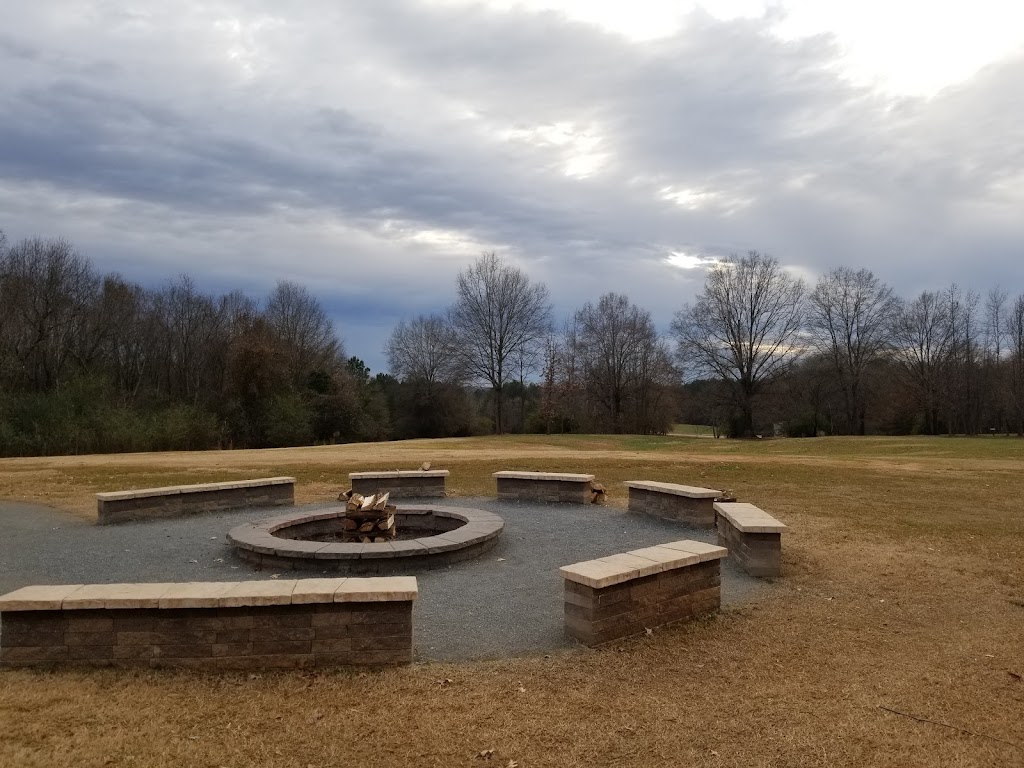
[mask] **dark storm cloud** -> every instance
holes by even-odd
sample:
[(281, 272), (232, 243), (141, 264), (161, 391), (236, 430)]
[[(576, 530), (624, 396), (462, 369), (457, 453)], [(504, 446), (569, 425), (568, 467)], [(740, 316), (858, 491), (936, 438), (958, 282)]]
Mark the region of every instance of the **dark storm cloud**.
[(344, 308), (352, 294), (388, 285), (391, 309), (359, 326), (339, 309), (340, 325), (352, 351), (379, 363), (379, 340), (400, 316), (439, 307), (451, 299), (454, 274), (483, 248), (497, 248), (549, 284), (563, 314), (608, 290), (626, 291), (662, 323), (700, 287), (701, 270), (680, 270), (664, 263), (671, 251), (713, 256), (759, 247), (812, 276), (840, 264), (867, 266), (907, 295), (953, 281), (982, 290), (999, 281), (1013, 293), (1024, 289), (1015, 267), (1024, 239), (1024, 117), (1016, 90), (1024, 74), (1024, 60), (1004, 60), (930, 99), (888, 97), (844, 81), (836, 72), (836, 47), (826, 36), (786, 42), (769, 33), (770, 19), (719, 21), (697, 12), (671, 37), (640, 43), (556, 15), (388, 0), (375, 3), (239, 3), (154, 5), (60, 2), (34, 6), (0, 2), (6, 21), (0, 48), (0, 226), (12, 237), (60, 233), (78, 242), (98, 264), (157, 280), (182, 270), (258, 287), (281, 277), (307, 281), (328, 304)]

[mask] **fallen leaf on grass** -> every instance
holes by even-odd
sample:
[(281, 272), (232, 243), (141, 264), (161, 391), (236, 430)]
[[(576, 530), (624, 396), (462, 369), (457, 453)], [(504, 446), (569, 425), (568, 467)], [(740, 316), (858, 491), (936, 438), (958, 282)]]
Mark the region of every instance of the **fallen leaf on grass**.
[(477, 759), (489, 760), (493, 757), (494, 753), (494, 749), (486, 749), (481, 751), (477, 755)]
[(1019, 681), (1024, 680), (1024, 678), (1021, 674), (1011, 671), (1007, 670), (1007, 674)]

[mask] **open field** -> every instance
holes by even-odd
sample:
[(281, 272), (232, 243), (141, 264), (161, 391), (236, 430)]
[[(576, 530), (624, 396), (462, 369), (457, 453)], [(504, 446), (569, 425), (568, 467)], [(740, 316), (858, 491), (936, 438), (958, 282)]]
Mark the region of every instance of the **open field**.
[[(95, 491), (281, 474), (296, 475), (298, 502), (326, 500), (346, 484), (348, 471), (414, 467), (424, 460), (451, 470), (450, 492), (460, 495), (493, 495), (491, 472), (500, 469), (589, 471), (611, 488), (613, 504), (625, 503), (620, 480), (644, 478), (727, 488), (785, 521), (783, 586), (765, 601), (598, 651), (460, 664), (425, 664), (379, 673), (334, 672), (219, 675), (151, 672), (0, 673), (0, 766), (470, 765), (639, 766), (1024, 765), (1024, 441), (1002, 438), (832, 438), (746, 442), (625, 436), (553, 437), (530, 436), (232, 452), (153, 454), (0, 460), (0, 497), (39, 501), (93, 516)], [(894, 714), (882, 706), (957, 727), (950, 728)], [(493, 748), (489, 762), (477, 754)]]

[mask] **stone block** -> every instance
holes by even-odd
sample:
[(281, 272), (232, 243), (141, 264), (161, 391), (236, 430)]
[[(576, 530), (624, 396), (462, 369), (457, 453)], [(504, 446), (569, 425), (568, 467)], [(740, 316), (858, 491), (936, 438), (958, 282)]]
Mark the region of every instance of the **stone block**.
[(252, 643), (252, 652), (253, 656), (266, 655), (301, 654), (307, 654), (311, 652), (311, 640), (297, 641), (298, 640), (286, 641), (262, 641), (254, 639)]
[(267, 580), (259, 581), (239, 582), (218, 597), (218, 606), (222, 608), (282, 605), (290, 605), (293, 591), (297, 580)]
[(194, 582), (176, 584), (166, 590), (159, 600), (159, 608), (163, 609), (178, 608), (217, 608), (220, 604), (218, 599), (240, 583), (238, 582)]
[(0, 613), (20, 611), (58, 611), (62, 608), (63, 600), (84, 586), (78, 585), (62, 585), (48, 586), (44, 585), (28, 586), (0, 596)]

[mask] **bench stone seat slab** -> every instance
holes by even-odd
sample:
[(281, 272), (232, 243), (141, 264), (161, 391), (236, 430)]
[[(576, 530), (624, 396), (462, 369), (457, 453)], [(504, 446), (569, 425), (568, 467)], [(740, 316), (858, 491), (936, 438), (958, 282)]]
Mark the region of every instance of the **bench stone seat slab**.
[(111, 524), (143, 519), (167, 518), (207, 512), (215, 512), (248, 507), (293, 505), (295, 477), (275, 477), (260, 479), (142, 489), (97, 493), (97, 515), (99, 524)]
[(654, 546), (630, 551), (630, 554), (654, 560), (662, 564), (662, 571), (695, 564), (700, 562), (700, 555), (686, 550), (680, 550), (662, 546)]
[(685, 540), (635, 550), (562, 567), (565, 596), (565, 624), (568, 634), (583, 643), (593, 646), (643, 632), (648, 629), (717, 610), (720, 606), (720, 560), (728, 553), (722, 547)]
[(265, 606), (270, 605), (286, 605), (291, 604), (292, 593), (296, 584), (296, 580), (276, 580), (239, 582), (217, 599), (221, 607)]
[(628, 511), (680, 521), (688, 525), (711, 528), (715, 522), (714, 500), (723, 494), (720, 490), (653, 481), (631, 480), (624, 483), (628, 489)]
[(349, 473), (349, 479), (380, 479), (403, 478), (446, 477), (450, 474), (448, 470), (398, 470), (394, 471), (368, 472), (357, 472)]
[(590, 474), (560, 473), (525, 471), (500, 471), (493, 473), (494, 478), (504, 479), (543, 480), (549, 481), (572, 482), (589, 482), (593, 480), (595, 476)]
[(667, 549), (679, 551), (696, 555), (700, 562), (725, 558), (728, 554), (727, 548), (720, 546), (698, 541), (690, 540), (684, 540), (682, 541), (670, 542), (659, 546)]
[(334, 596), (337, 591), (347, 579), (343, 578), (327, 578), (305, 579), (296, 580), (291, 595), (291, 604), (303, 604), (323, 602), (325, 595), (330, 594), (334, 601)]
[(174, 584), (160, 597), (159, 609), (170, 609), (215, 608), (219, 606), (219, 599), (239, 582), (192, 582)]
[(717, 499), (723, 492), (719, 490), (669, 483), (650, 481), (627, 481), (623, 483), (629, 488), (652, 491), (696, 499)]
[(597, 589), (629, 581), (666, 570), (670, 570), (726, 557), (728, 552), (725, 548), (697, 541), (684, 540), (636, 550), (561, 567), (560, 572), (565, 579)]
[(736, 563), (749, 575), (757, 577), (777, 577), (781, 575), (781, 534), (788, 527), (753, 504), (719, 502), (714, 505), (717, 516), (716, 524), (719, 543), (727, 547)]
[(786, 530), (787, 526), (751, 503), (733, 503), (720, 502), (714, 504), (714, 509), (719, 515), (724, 516), (738, 531), (746, 533), (779, 533)]
[(496, 481), (498, 499), (503, 499), (585, 504), (591, 502), (591, 483), (594, 479), (594, 475), (588, 474), (521, 471), (500, 471), (492, 474)]
[(13, 611), (60, 610), (64, 599), (84, 585), (77, 584), (75, 585), (39, 585), (27, 586), (0, 597), (0, 613), (7, 611)]
[(374, 577), (346, 579), (334, 593), (334, 602), (369, 602), (392, 601), (414, 601), (418, 595), (418, 587), (415, 577), (405, 576), (393, 576), (391, 577)]
[(133, 584), (108, 584), (86, 585), (67, 596), (60, 605), (63, 610), (113, 608), (125, 609), (158, 608), (161, 598), (173, 584), (167, 583), (137, 583)]
[(407, 664), (412, 660), (412, 602), (418, 594), (415, 577), (281, 580), (211, 583), (71, 585), (27, 587), (0, 597), (0, 667), (71, 665), (149, 667), (183, 667), (213, 670)]

